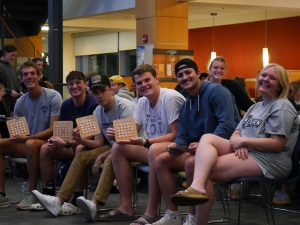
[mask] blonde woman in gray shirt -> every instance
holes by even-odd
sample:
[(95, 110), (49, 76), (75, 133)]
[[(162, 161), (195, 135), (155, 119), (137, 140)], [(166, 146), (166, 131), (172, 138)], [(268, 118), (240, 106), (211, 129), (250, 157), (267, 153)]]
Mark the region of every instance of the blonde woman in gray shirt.
[(212, 134), (203, 135), (196, 151), (194, 175), (192, 185), (185, 190), (179, 192), (172, 196), (172, 201), (178, 205), (194, 205), (203, 204), (197, 208), (196, 216), (197, 220), (196, 224), (201, 225), (207, 224), (210, 212), (212, 207), (214, 190), (213, 186), (213, 182), (226, 182), (238, 177), (249, 176), (264, 176), (270, 178), (284, 178), (289, 175), (291, 168), (291, 156), (298, 136), (297, 112), (287, 98), (289, 84), (287, 74), (284, 68), (277, 64), (270, 64), (264, 67), (257, 77), (257, 89), (262, 95), (263, 101), (255, 104), (249, 109), (237, 127), (230, 140), (227, 140)]

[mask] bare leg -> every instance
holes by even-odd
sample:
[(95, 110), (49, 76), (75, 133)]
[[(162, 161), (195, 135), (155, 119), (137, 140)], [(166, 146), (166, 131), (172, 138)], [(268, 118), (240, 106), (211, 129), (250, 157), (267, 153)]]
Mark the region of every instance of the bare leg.
[(17, 144), (13, 142), (12, 142), (8, 139), (0, 139), (0, 192), (5, 192), (5, 177), (4, 179), (5, 173), (5, 155), (9, 155), (15, 157), (26, 158), (24, 150), (24, 145), (23, 143)]
[(30, 139), (26, 141), (25, 146), (25, 151), (27, 158), (27, 168), (29, 176), (28, 189), (29, 193), (30, 192), (35, 189), (36, 189), (37, 180), (39, 175), (39, 154), (41, 146), (45, 143), (45, 141), (38, 139)]
[(201, 193), (206, 193), (210, 200), (206, 203), (202, 205), (197, 207), (197, 224), (202, 225), (207, 224), (213, 202), (212, 201), (214, 192), (214, 188), (211, 180), (216, 181), (228, 181), (237, 177), (242, 176), (249, 176), (262, 175), (262, 172), (255, 160), (250, 157), (245, 160), (240, 159), (232, 153), (230, 141), (214, 135), (209, 134), (203, 136), (200, 141), (196, 154), (194, 175), (194, 179), (192, 185), (193, 188)]
[(52, 150), (48, 150), (48, 143), (46, 143), (42, 145), (40, 152), (40, 172), (41, 176), (42, 186), (45, 187), (48, 181), (53, 180), (54, 178), (55, 160), (58, 159), (71, 159), (74, 157), (74, 153), (72, 149), (70, 148), (60, 148)]
[(125, 144), (119, 144), (115, 143), (112, 147), (112, 159), (114, 171), (118, 185), (120, 194), (120, 203), (119, 210), (123, 213), (125, 213), (132, 216), (134, 212), (131, 201), (132, 201), (132, 170), (130, 162), (132, 161), (145, 162), (146, 164), (148, 155), (148, 150), (142, 146), (131, 145)]
[(209, 198), (208, 202), (204, 204), (196, 206), (196, 224), (203, 225), (209, 224), (208, 223), (208, 222), (211, 210), (213, 205), (214, 199), (214, 184), (210, 181), (208, 181), (205, 188), (206, 188), (206, 192)]
[[(211, 173), (217, 162), (219, 154), (221, 155), (224, 154), (217, 151), (222, 151), (227, 153), (231, 153), (231, 146), (229, 140), (224, 139), (215, 135), (207, 134), (202, 136), (196, 152), (195, 159), (194, 178), (191, 187), (200, 192), (201, 193), (206, 193), (205, 186), (208, 179)], [(219, 142), (216, 144), (217, 140)]]
[(157, 215), (157, 209), (160, 202), (161, 194), (161, 189), (158, 182), (159, 182), (158, 177), (157, 169), (155, 165), (155, 162), (158, 156), (159, 157), (162, 153), (169, 154), (164, 152), (168, 151), (167, 150), (167, 146), (169, 145), (169, 142), (162, 142), (164, 143), (159, 143), (153, 144), (149, 150), (148, 160), (149, 166), (149, 179), (148, 188), (149, 192), (147, 208), (146, 207), (145, 215), (153, 217)]
[[(190, 157), (186, 159), (184, 163), (184, 169), (186, 173), (186, 180), (189, 187), (192, 183), (194, 174), (195, 161), (195, 157)], [(192, 205), (189, 209), (190, 214), (195, 215), (195, 207), (193, 206)]]
[(176, 187), (176, 183), (173, 170), (175, 170), (180, 171), (184, 169), (184, 161), (190, 157), (195, 157), (188, 153), (187, 152), (177, 155), (173, 155), (167, 152), (164, 153), (158, 156), (154, 163), (155, 167), (156, 173), (160, 187), (160, 189), (162, 192), (166, 206), (166, 210), (167, 209), (174, 211), (177, 211), (178, 209), (176, 205), (171, 202), (170, 197), (171, 195), (176, 193), (177, 188)]

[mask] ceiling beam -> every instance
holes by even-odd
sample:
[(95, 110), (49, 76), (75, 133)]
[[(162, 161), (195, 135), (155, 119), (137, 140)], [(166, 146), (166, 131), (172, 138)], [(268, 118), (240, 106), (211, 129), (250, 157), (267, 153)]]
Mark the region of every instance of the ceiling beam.
[(87, 28), (108, 29), (125, 29), (123, 28), (135, 30), (136, 28), (136, 21), (134, 20), (115, 20), (95, 19), (73, 19), (75, 20), (71, 20), (63, 21), (63, 26), (66, 27), (72, 27), (76, 28), (77, 27), (82, 28), (86, 27)]
[(300, 1), (298, 0), (190, 0), (190, 2), (205, 3), (214, 4), (233, 5), (247, 6), (266, 7), (270, 7), (283, 8), (300, 9)]

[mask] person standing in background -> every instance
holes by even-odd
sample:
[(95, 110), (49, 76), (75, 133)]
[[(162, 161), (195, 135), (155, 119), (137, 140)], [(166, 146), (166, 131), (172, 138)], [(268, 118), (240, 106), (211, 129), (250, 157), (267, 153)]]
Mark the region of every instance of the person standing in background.
[(41, 70), (41, 75), (40, 84), (42, 87), (51, 88), (49, 89), (54, 89), (54, 85), (50, 82), (49, 82), (47, 78), (44, 74), (44, 70), (46, 62), (41, 58), (33, 58), (32, 61), (33, 62), (39, 66)]
[(13, 65), (14, 61), (16, 60), (17, 54), (17, 48), (13, 45), (5, 45), (0, 55), (1, 56), (0, 61), (0, 82), (4, 85), (6, 92), (5, 96), (4, 97), (7, 103), (10, 110), (13, 111), (16, 100), (21, 94), (20, 91), (20, 85), (16, 70)]

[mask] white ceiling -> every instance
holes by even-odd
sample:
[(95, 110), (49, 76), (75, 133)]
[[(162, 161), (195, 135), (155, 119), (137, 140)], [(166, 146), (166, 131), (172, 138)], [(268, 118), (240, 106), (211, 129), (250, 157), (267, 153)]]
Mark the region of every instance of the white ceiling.
[[(217, 13), (215, 20), (215, 26), (222, 25), (258, 21), (268, 19), (282, 18), (289, 17), (300, 16), (300, 0), (220, 0), (189, 0), (189, 28), (196, 28), (212, 26), (212, 18), (211, 13)], [(110, 31), (135, 30), (136, 25), (135, 16), (135, 9), (128, 9), (128, 10), (82, 18), (63, 21), (64, 32), (80, 33), (83, 32), (99, 30), (106, 31)]]

